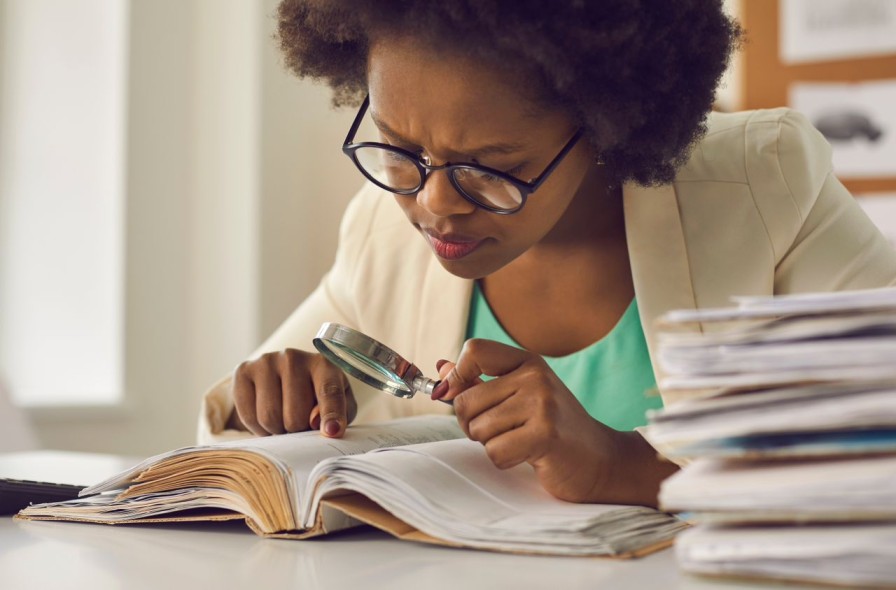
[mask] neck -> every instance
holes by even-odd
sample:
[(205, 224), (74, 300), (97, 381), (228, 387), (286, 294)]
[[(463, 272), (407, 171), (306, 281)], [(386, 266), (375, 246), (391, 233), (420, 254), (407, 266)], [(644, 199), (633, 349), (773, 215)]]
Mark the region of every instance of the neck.
[(609, 189), (605, 171), (593, 168), (588, 173), (567, 210), (548, 235), (511, 263), (481, 281), (484, 294), (495, 315), (506, 331), (521, 345), (532, 351), (553, 356), (562, 356), (583, 348), (605, 336), (619, 320), (634, 296), (624, 225), (621, 188)]
[(590, 251), (599, 251), (625, 244), (625, 234), (622, 195), (621, 187), (610, 185), (610, 177), (605, 167), (594, 164), (589, 169), (570, 204), (555, 226), (539, 243), (534, 245), (523, 257), (530, 256), (538, 258), (544, 255), (557, 254), (568, 255), (585, 250)]
[[(588, 172), (567, 209), (549, 233), (540, 241), (515, 260), (483, 281), (513, 284), (539, 284), (569, 281), (579, 268), (604, 268), (610, 276), (620, 275), (626, 284), (631, 283), (625, 230), (621, 187), (609, 187), (609, 176), (602, 166), (593, 165)], [(592, 275), (588, 277), (578, 277), (580, 288), (605, 289), (598, 285), (589, 285), (589, 280), (603, 282), (607, 276)]]

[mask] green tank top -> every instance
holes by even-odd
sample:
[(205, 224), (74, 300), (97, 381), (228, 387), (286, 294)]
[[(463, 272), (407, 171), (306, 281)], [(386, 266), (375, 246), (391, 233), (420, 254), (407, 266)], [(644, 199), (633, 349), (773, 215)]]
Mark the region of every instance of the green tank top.
[[(636, 301), (634, 298), (617, 324), (605, 337), (584, 349), (563, 357), (543, 357), (549, 366), (576, 397), (590, 415), (604, 424), (618, 430), (627, 431), (646, 424), (647, 409), (662, 407), (662, 399), (656, 394), (647, 395), (656, 385)], [(468, 338), (483, 338), (522, 348), (505, 331), (492, 312), (477, 282), (473, 290), (466, 334)]]

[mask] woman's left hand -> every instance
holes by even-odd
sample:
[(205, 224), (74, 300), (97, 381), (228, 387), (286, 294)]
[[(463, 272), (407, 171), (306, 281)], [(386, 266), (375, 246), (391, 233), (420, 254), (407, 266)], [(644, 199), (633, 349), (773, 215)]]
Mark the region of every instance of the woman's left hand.
[[(620, 456), (620, 433), (602, 424), (590, 416), (579, 402), (539, 355), (488, 340), (474, 339), (466, 342), (456, 364), (448, 362), (440, 365), (439, 373), (449, 384), (441, 399), (452, 400), (459, 423), (469, 438), (483, 444), (489, 457), (498, 468), (505, 469), (526, 462), (532, 465), (542, 485), (549, 493), (563, 500), (580, 502), (621, 501), (609, 491)], [(481, 374), (497, 378), (484, 382), (480, 378)]]

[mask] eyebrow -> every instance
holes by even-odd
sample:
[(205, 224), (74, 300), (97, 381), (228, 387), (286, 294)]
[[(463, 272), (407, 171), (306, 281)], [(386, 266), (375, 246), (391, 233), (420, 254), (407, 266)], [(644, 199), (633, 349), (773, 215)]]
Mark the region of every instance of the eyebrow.
[[(524, 149), (524, 145), (520, 144), (505, 142), (483, 145), (474, 149), (463, 150), (464, 153), (474, 156), (499, 155), (512, 154), (516, 153)], [(408, 145), (415, 145), (415, 142), (409, 140), (393, 129), (388, 124), (381, 120), (371, 111), (370, 116), (380, 131)]]

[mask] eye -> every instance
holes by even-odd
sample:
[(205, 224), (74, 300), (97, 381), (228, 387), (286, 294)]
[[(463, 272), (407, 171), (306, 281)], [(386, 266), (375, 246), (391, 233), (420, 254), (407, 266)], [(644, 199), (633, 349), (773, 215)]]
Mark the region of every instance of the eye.
[[(523, 171), (525, 167), (525, 164), (523, 164), (508, 170), (500, 170), (503, 174), (514, 177), (514, 178), (518, 178), (519, 173)], [(505, 179), (497, 176), (484, 171), (480, 174), (482, 174), (482, 178), (491, 181), (504, 181)]]
[(505, 174), (516, 177), (524, 170), (526, 165), (524, 164), (520, 164), (522, 165), (517, 166), (512, 169), (503, 171)]
[(380, 136), (381, 143), (395, 147), (411, 153), (419, 157), (421, 157), (423, 150), (421, 146), (415, 145), (411, 145), (406, 142), (400, 141), (390, 137), (381, 131)]
[(385, 152), (387, 160), (393, 163), (406, 163), (408, 159), (402, 154), (396, 152), (383, 150)]
[[(524, 170), (528, 163), (524, 162), (510, 169), (502, 169), (498, 167), (483, 164), (473, 157), (471, 163), (491, 169), (495, 170), (499, 170), (504, 174), (516, 177), (520, 173)], [(482, 178), (486, 178), (490, 180), (498, 180), (498, 178), (484, 171), (480, 173)]]

